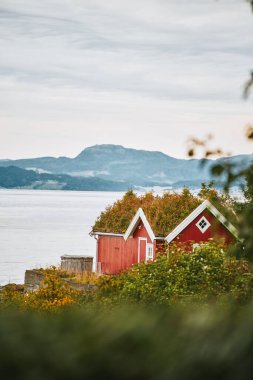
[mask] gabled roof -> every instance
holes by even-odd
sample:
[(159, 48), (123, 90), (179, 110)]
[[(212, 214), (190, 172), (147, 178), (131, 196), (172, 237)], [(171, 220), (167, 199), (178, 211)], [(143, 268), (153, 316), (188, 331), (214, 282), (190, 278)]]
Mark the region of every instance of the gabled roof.
[(153, 231), (156, 237), (166, 237), (169, 232), (171, 231), (197, 207), (202, 202), (199, 198), (194, 196), (186, 189), (183, 193), (167, 192), (160, 196), (150, 193), (140, 196), (133, 194), (125, 194), (123, 198), (117, 201), (112, 205), (106, 208), (97, 219), (92, 227), (92, 233), (101, 232), (110, 233), (125, 234), (125, 233), (139, 207), (142, 208)]
[(206, 200), (201, 204), (187, 217), (170, 233), (166, 236), (165, 240), (169, 243), (177, 236), (193, 221), (206, 209), (207, 209), (225, 226), (231, 233), (233, 235), (238, 239), (238, 236), (236, 228), (230, 223), (227, 220), (208, 200)]
[(143, 208), (139, 208), (131, 222), (124, 235), (124, 239), (127, 240), (132, 233), (134, 232), (138, 225), (140, 221), (140, 219), (143, 223), (143, 224), (147, 231), (152, 242), (155, 240), (155, 236), (151, 227), (142, 209)]

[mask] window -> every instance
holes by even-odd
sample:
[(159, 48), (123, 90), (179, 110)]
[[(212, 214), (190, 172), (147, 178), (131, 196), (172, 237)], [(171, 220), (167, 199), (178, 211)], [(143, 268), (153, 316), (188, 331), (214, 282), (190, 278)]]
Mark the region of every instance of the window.
[(147, 244), (146, 251), (146, 259), (147, 261), (152, 260), (153, 260), (153, 244), (149, 244), (151, 243)]
[(202, 216), (200, 220), (196, 223), (196, 225), (203, 234), (211, 225), (207, 219), (203, 216)]

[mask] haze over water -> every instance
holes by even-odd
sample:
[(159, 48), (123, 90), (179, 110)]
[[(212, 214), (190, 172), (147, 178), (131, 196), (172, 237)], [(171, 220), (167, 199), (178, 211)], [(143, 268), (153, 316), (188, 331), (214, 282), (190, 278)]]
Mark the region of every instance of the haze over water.
[(121, 197), (123, 193), (105, 192), (77, 192), (34, 190), (0, 190), (0, 285), (11, 283), (23, 283), (25, 270), (28, 269), (60, 264), (60, 256), (66, 254), (95, 256), (95, 239), (89, 236), (92, 224), (105, 207)]

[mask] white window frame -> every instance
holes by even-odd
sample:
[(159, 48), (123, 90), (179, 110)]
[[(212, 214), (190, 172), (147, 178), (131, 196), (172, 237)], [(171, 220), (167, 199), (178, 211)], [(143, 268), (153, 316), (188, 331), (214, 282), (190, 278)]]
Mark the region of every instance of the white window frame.
[[(207, 231), (207, 230), (211, 225), (209, 221), (204, 217), (206, 216), (201, 216), (201, 217), (196, 224), (196, 225), (201, 232), (204, 233)], [(203, 220), (206, 224), (207, 225), (203, 228), (201, 228), (200, 224)]]
[[(152, 243), (147, 243), (146, 246), (146, 261), (149, 261), (154, 259), (154, 248)], [(151, 250), (152, 255), (150, 257), (149, 254), (149, 250)]]

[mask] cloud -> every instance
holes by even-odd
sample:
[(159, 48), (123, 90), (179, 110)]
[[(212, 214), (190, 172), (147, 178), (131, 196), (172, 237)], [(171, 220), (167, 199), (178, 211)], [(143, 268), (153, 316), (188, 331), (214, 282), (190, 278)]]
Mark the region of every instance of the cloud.
[[(128, 145), (136, 144), (131, 137), (135, 134), (140, 141), (138, 145), (147, 148), (156, 143), (155, 149), (163, 149), (165, 137), (178, 143), (173, 149), (174, 154), (182, 155), (182, 145), (188, 134), (220, 130), (229, 128), (234, 131), (251, 117), (251, 108), (241, 101), (242, 86), (252, 65), (253, 20), (247, 4), (233, 0), (218, 2), (211, 0), (178, 1), (174, 0), (131, 0), (127, 2), (119, 0), (73, 0), (69, 1), (51, 0), (40, 1), (36, 0), (0, 0), (0, 83), (1, 107), (0, 120), (5, 129), (6, 140), (2, 142), (2, 154), (26, 156), (27, 147), (22, 138), (22, 131), (30, 141), (37, 141), (36, 136), (42, 136), (43, 144), (34, 143), (32, 147), (48, 154), (47, 139), (51, 141), (52, 154), (66, 150), (73, 153), (83, 139), (83, 144), (107, 141)], [(7, 144), (16, 133), (22, 145), (15, 143), (9, 151)], [(235, 151), (248, 150), (247, 144), (233, 146)], [(67, 143), (64, 136), (69, 135), (68, 129), (77, 137)], [(57, 137), (61, 139), (61, 147), (56, 149), (53, 144)], [(153, 127), (163, 139), (151, 137)], [(144, 127), (146, 135), (151, 141), (142, 138)], [(119, 124), (125, 133), (119, 133)]]

